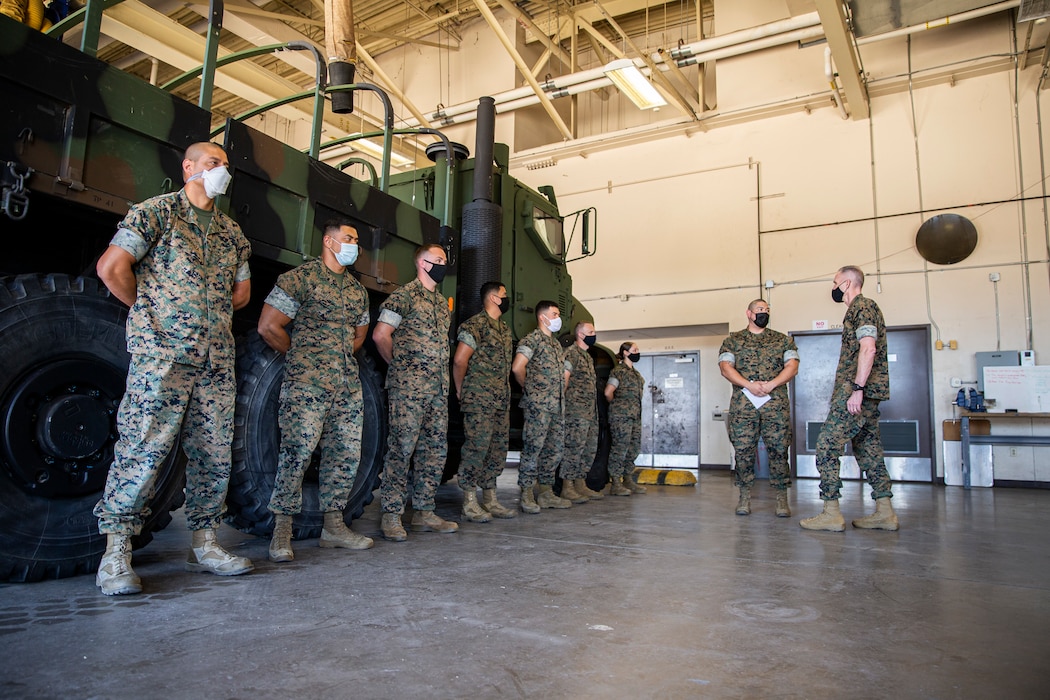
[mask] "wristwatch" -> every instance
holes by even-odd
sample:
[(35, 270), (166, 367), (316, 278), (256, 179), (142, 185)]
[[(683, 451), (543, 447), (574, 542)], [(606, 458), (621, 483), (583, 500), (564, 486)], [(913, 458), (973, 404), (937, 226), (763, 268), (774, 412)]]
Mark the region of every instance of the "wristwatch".
[(865, 386), (863, 386), (853, 381), (852, 386), (852, 387), (854, 391), (859, 391), (863, 392), (865, 390)]

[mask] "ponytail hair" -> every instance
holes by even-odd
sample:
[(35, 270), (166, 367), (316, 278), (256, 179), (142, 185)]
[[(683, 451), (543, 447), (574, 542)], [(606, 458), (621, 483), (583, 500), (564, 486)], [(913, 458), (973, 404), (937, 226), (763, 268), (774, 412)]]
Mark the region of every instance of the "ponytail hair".
[(616, 354), (617, 359), (622, 360), (625, 358), (629, 350), (634, 344), (633, 342), (625, 342), (621, 344), (618, 352)]

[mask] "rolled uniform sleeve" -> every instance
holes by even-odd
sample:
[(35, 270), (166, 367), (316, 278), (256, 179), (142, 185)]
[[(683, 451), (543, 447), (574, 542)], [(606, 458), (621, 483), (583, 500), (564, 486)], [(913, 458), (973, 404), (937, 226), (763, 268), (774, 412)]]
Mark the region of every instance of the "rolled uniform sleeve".
[(265, 300), (265, 303), (287, 316), (291, 319), (295, 318), (301, 305), (295, 298), (279, 286), (275, 286)]
[(615, 377), (610, 377), (607, 382), (607, 386), (612, 386), (614, 389), (619, 387), (620, 383), (619, 379)]
[(518, 355), (519, 354), (523, 355), (527, 360), (531, 360), (534, 354), (533, 350), (529, 345), (519, 344), (516, 351)]
[(789, 349), (784, 352), (783, 358), (785, 363), (792, 360), (798, 361), (800, 360), (800, 356), (797, 349)]
[[(734, 353), (730, 352), (722, 352), (718, 357), (718, 363), (727, 362), (732, 365), (735, 365), (736, 359)], [(785, 353), (785, 360), (786, 358), (787, 353)], [(797, 352), (796, 355), (797, 358)]]
[(382, 308), (378, 318), (378, 322), (386, 323), (394, 328), (398, 328), (403, 320), (403, 316), (392, 310), (387, 308)]
[(878, 332), (876, 326), (872, 325), (860, 325), (856, 331), (856, 338), (859, 340), (865, 337), (878, 338)]
[(112, 239), (110, 244), (120, 248), (132, 255), (136, 261), (141, 261), (149, 251), (150, 245), (141, 235), (127, 228), (120, 228)]
[(473, 350), (477, 350), (478, 346), (477, 342), (472, 333), (466, 330), (460, 330), (457, 336), (457, 340)]

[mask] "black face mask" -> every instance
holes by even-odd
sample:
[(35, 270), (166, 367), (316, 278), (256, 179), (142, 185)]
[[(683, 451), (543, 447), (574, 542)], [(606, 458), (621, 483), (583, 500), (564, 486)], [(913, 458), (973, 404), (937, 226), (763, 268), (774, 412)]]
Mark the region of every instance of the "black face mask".
[(584, 344), (588, 347), (592, 347), (596, 342), (596, 335), (588, 335), (583, 337)]
[(844, 291), (838, 287), (834, 287), (831, 293), (832, 298), (835, 303), (842, 303), (844, 300)]
[(755, 313), (754, 323), (757, 327), (764, 328), (769, 324), (770, 314), (767, 312), (763, 313)]
[(427, 273), (435, 283), (440, 283), (445, 277), (448, 265), (431, 263), (431, 268)]
[(505, 314), (509, 311), (510, 307), (510, 301), (509, 297), (505, 297), (500, 299), (499, 305), (499, 309), (501, 314)]
[(640, 353), (631, 353), (626, 356), (633, 364), (639, 361), (641, 357)]

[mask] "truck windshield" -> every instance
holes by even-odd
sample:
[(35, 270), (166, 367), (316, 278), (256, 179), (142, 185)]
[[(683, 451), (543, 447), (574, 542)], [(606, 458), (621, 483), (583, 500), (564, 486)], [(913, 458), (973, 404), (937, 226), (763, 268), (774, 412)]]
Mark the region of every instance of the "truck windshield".
[(550, 215), (538, 207), (533, 208), (533, 222), (536, 233), (553, 255), (561, 257), (565, 255), (565, 244), (563, 230), (563, 222), (559, 217)]

